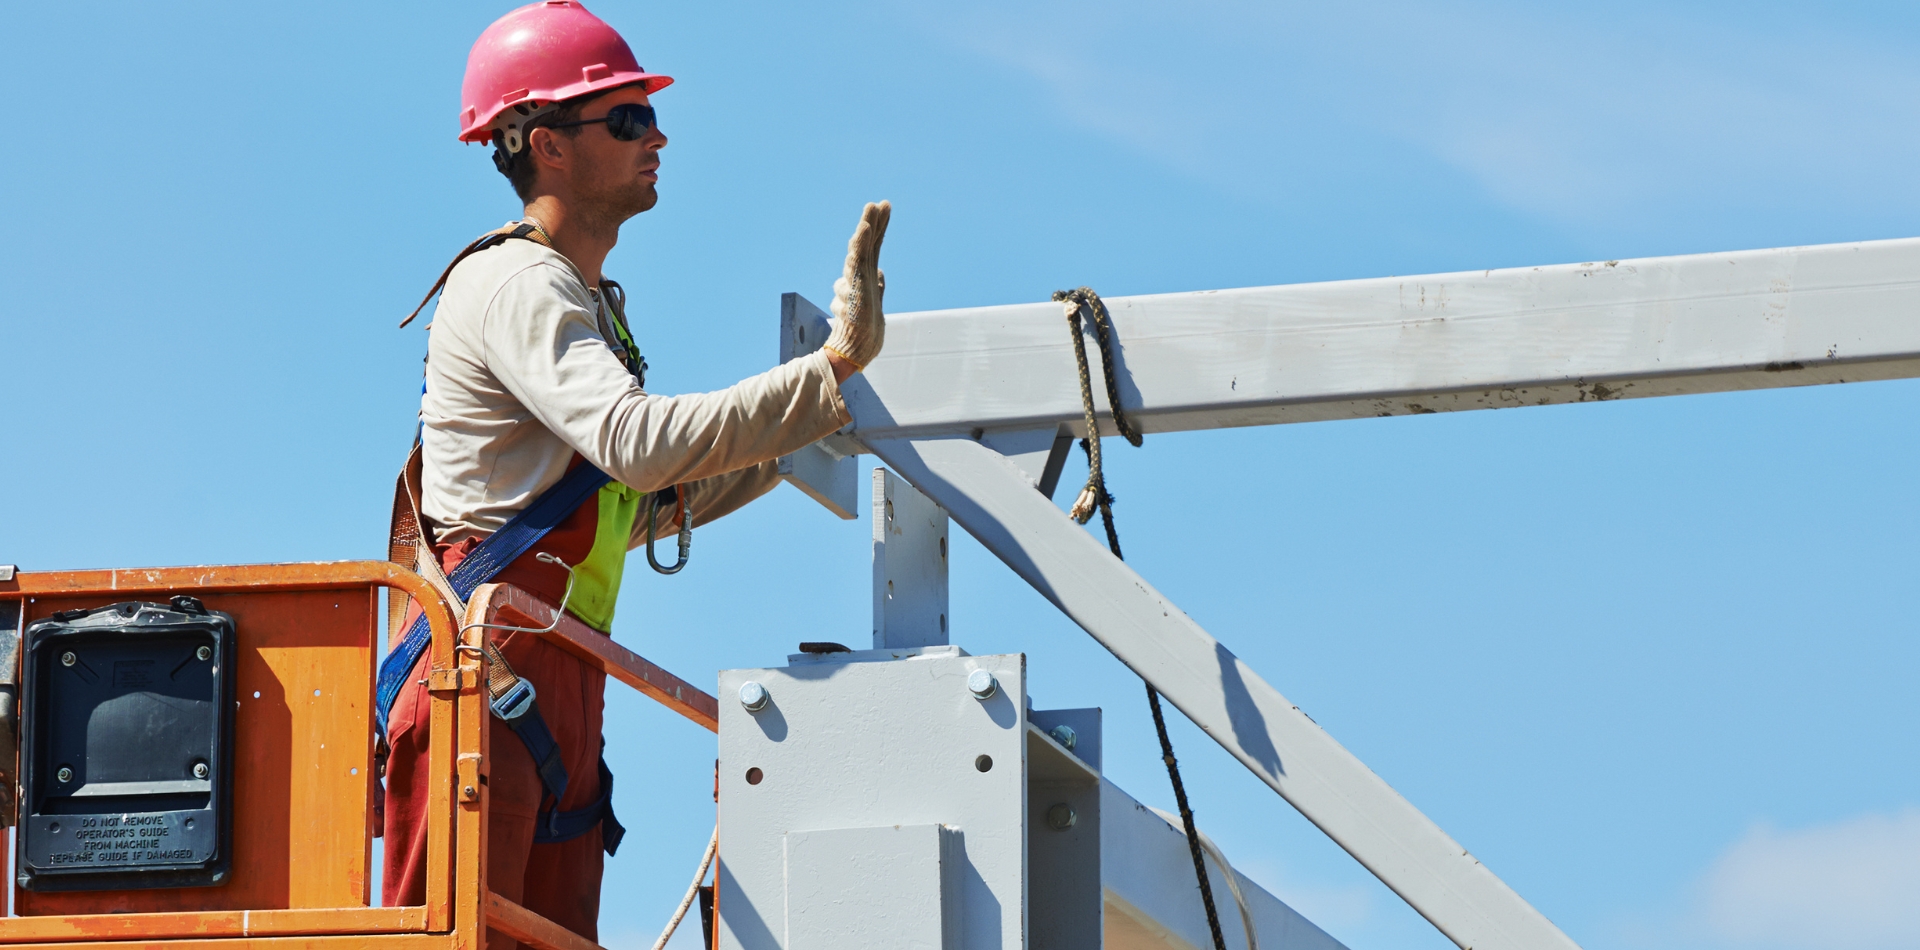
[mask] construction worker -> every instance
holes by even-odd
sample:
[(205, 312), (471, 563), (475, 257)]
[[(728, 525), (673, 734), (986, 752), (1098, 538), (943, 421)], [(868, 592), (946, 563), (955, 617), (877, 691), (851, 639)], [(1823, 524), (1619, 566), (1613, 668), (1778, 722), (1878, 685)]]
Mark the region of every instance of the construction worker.
[[(866, 205), (835, 290), (833, 331), (824, 349), (717, 392), (666, 397), (644, 390), (645, 365), (626, 320), (622, 290), (600, 272), (624, 221), (655, 206), (663, 136), (649, 98), (673, 80), (641, 69), (621, 35), (574, 1), (550, 0), (516, 9), (488, 27), (472, 48), (462, 90), (461, 141), (492, 143), (494, 161), (524, 204), (522, 219), (469, 245), (442, 276), (430, 330), (418, 444), (397, 492), (394, 553), (455, 599), (490, 581), (517, 584), (603, 633), (610, 629), (627, 550), (726, 514), (774, 487), (776, 461), (850, 421), (838, 386), (880, 352), (884, 328), (878, 255), (891, 210), (887, 203)], [(604, 676), (530, 632), (489, 631), (489, 690), (493, 708), (489, 778), (488, 886), (588, 939), (596, 937), (603, 854), (613, 854), (622, 832), (610, 809), (612, 779), (601, 758)], [(388, 906), (424, 903), (428, 774), (426, 627), (411, 610), (378, 677), (377, 707), (387, 745), (383, 898)], [(488, 946), (515, 945), (494, 933)]]

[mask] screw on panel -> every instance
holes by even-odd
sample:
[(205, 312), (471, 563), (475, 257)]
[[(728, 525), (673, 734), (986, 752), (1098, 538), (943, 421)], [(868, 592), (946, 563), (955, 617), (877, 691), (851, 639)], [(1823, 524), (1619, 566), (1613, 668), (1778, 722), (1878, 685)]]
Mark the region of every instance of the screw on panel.
[(1066, 749), (1070, 751), (1075, 748), (1077, 741), (1077, 733), (1068, 725), (1062, 724), (1054, 727), (1049, 731), (1049, 735), (1062, 745)]
[(976, 670), (969, 674), (967, 681), (967, 688), (977, 699), (984, 700), (991, 698), (997, 692), (997, 684), (991, 672), (984, 670)]
[(211, 647), (202, 645), (195, 650), (195, 655), (198, 660), (205, 661), (210, 659), (212, 655)]
[(66, 651), (61, 656), (61, 662), (63, 666), (72, 667), (77, 661), (77, 655), (72, 651)]
[(1047, 824), (1056, 831), (1064, 831), (1073, 827), (1077, 820), (1077, 815), (1074, 809), (1067, 803), (1057, 803), (1049, 808), (1046, 816)]
[(56, 775), (57, 780), (62, 783), (67, 783), (71, 782), (74, 776), (72, 768), (63, 766), (57, 770)]
[(196, 779), (205, 779), (209, 776), (210, 772), (209, 766), (204, 762), (196, 762), (192, 768), (192, 773)]
[(751, 712), (756, 712), (766, 707), (770, 700), (770, 695), (764, 686), (754, 681), (748, 681), (741, 686), (739, 693), (740, 702), (745, 709)]

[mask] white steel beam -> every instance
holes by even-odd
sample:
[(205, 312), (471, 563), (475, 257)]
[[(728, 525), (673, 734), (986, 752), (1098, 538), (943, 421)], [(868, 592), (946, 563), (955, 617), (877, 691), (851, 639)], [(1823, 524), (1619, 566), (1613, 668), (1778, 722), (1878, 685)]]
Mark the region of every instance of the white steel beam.
[[(1154, 432), (1518, 406), (1920, 376), (1920, 240), (1903, 240), (1111, 299), (1122, 404), (1143, 431)], [(1572, 941), (1238, 659), (1048, 501), (1068, 439), (1085, 431), (1071, 345), (1057, 304), (1035, 304), (892, 315), (882, 357), (842, 388), (855, 422), (838, 437), (837, 455), (867, 448), (882, 458), (1461, 947), (1489, 950), (1572, 949)]]
[[(1920, 238), (1887, 241), (1107, 299), (1117, 331), (1122, 404), (1145, 432), (1270, 424), (1920, 376)], [(1034, 303), (890, 315), (882, 356), (844, 388), (860, 441), (1067, 426), (1076, 437), (1085, 433), (1069, 334), (1059, 304)], [(1104, 413), (1106, 400), (1097, 380), (1094, 391)]]
[(1577, 945), (1232, 653), (1066, 516), (1011, 461), (970, 438), (872, 441), (871, 450), (942, 507), (985, 546), (1159, 692), (1460, 947), (1475, 950), (1577, 950)]

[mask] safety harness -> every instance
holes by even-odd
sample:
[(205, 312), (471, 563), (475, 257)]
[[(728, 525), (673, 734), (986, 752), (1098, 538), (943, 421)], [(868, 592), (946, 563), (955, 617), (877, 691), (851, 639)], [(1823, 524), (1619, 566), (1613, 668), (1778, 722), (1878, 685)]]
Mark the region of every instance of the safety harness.
[[(517, 560), (609, 482), (611, 477), (582, 458), (557, 482), (475, 547), (450, 575), (443, 572), (419, 510), (422, 462), (419, 434), (396, 486), (389, 542), (389, 560), (421, 575), (462, 614), (471, 594)], [(602, 755), (598, 764), (600, 794), (596, 801), (575, 811), (558, 810), (570, 781), (558, 742), (540, 714), (534, 684), (516, 674), (491, 638), (482, 638), (489, 666), (488, 687), (491, 713), (513, 730), (528, 750), (552, 806), (539, 814), (535, 843), (555, 843), (578, 838), (600, 825), (606, 854), (614, 855), (625, 831), (614, 816), (612, 805), (613, 776)], [(424, 614), (416, 618), (381, 663), (376, 684), (376, 722), (384, 744), (389, 714), (409, 675), (431, 642), (430, 627)], [(616, 282), (601, 282), (606, 305), (597, 314), (603, 338), (643, 387), (646, 367), (624, 319), (624, 294)], [(442, 290), (453, 269), (470, 255), (520, 238), (552, 248), (544, 232), (534, 224), (522, 222), (497, 229), (467, 245), (446, 268), (424, 300), (400, 325), (404, 327)], [(390, 600), (389, 629), (396, 629), (405, 621), (406, 599)], [(651, 500), (656, 507), (662, 494), (678, 494), (683, 510), (683, 536), (690, 527), (690, 499), (671, 489)]]

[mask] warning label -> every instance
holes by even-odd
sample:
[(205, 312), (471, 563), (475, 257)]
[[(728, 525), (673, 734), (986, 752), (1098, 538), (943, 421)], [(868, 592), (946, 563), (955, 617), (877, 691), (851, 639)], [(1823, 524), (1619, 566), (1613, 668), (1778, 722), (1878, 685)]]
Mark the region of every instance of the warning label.
[(58, 867), (122, 865), (173, 864), (200, 860), (196, 849), (179, 840), (181, 830), (175, 826), (176, 816), (162, 813), (112, 816), (76, 816), (78, 827), (49, 824), (46, 839), (54, 845), (48, 856), (48, 865)]

